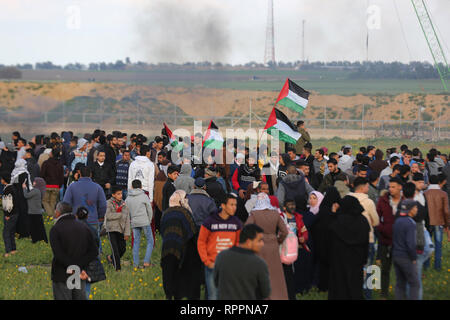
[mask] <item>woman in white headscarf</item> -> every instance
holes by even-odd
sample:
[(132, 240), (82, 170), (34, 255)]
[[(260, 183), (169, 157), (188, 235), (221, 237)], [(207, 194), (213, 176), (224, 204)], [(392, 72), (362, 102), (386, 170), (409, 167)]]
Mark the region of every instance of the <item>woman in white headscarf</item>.
[(22, 173), (26, 173), (28, 178), (27, 179), (28, 188), (30, 191), (33, 187), (31, 181), (30, 175), (27, 169), (27, 164), (26, 160), (22, 159), (18, 159), (15, 163), (15, 167), (12, 172), (11, 175), (11, 183), (18, 183), (19, 181), (19, 177)]
[(200, 300), (200, 286), (203, 278), (202, 273), (202, 264), (197, 249), (197, 245), (198, 231), (193, 219), (186, 195), (185, 190), (176, 190), (169, 199), (169, 207), (164, 212), (161, 218), (160, 229), (162, 240), (161, 265), (162, 269), (163, 286), (167, 300), (178, 300), (185, 297), (189, 300)]
[(271, 292), (270, 299), (275, 300), (287, 300), (288, 296), (284, 273), (279, 252), (279, 245), (283, 243), (288, 234), (288, 230), (286, 225), (279, 214), (278, 210), (271, 205), (269, 197), (266, 193), (259, 193), (257, 197), (257, 201), (246, 222), (246, 224), (256, 224), (264, 230), (263, 238), (264, 242), (264, 246), (258, 255), (263, 259), (264, 259), (268, 266), (271, 286), (272, 291)]

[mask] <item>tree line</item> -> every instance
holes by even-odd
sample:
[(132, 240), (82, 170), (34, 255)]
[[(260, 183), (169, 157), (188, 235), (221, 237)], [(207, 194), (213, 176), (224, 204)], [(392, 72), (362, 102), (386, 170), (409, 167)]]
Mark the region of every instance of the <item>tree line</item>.
[(416, 61), (408, 63), (375, 61), (353, 62), (347, 61), (315, 62), (303, 61), (270, 63), (266, 65), (252, 61), (245, 64), (236, 65), (224, 64), (218, 62), (214, 63), (206, 61), (202, 62), (187, 62), (182, 64), (170, 63), (161, 63), (153, 64), (140, 61), (132, 63), (128, 57), (124, 61), (118, 60), (115, 62), (94, 62), (87, 65), (80, 63), (69, 63), (65, 65), (56, 65), (49, 61), (32, 64), (28, 63), (11, 66), (5, 66), (0, 64), (0, 78), (6, 78), (17, 77), (21, 70), (55, 70), (100, 71), (121, 71), (125, 70), (132, 71), (159, 70), (192, 70), (196, 69), (203, 70), (269, 70), (300, 71), (323, 71), (334, 70), (343, 71), (346, 76), (351, 79), (388, 79), (438, 79), (439, 75), (435, 66), (427, 62), (422, 62)]

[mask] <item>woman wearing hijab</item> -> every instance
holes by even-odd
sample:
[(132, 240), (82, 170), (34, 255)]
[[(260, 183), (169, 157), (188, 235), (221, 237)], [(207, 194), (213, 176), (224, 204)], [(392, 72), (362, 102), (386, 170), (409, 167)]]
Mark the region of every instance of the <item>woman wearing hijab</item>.
[(330, 225), (330, 237), (331, 241), (330, 260), (330, 276), (328, 296), (328, 300), (363, 300), (363, 283), (364, 279), (363, 268), (367, 261), (370, 227), (367, 220), (362, 214), (364, 209), (356, 198), (351, 196), (345, 196), (341, 202), (340, 208), (337, 213), (336, 218)]
[(309, 195), (309, 203), (308, 208), (309, 206), (309, 213), (310, 211), (313, 215), (317, 215), (319, 211), (320, 207), (321, 202), (322, 203), (324, 196), (321, 192), (316, 191), (312, 191)]
[(302, 215), (304, 224), (308, 232), (308, 238), (306, 242), (306, 247), (299, 248), (299, 255), (297, 260), (294, 264), (295, 272), (295, 281), (297, 293), (306, 294), (313, 286), (317, 286), (318, 282), (318, 268), (314, 259), (314, 245), (312, 235), (312, 227), (316, 220), (320, 205), (324, 198), (323, 194), (317, 191), (314, 191), (309, 194), (309, 206), (306, 205), (306, 200), (303, 201), (300, 208), (301, 209), (299, 213)]
[(332, 221), (335, 219), (337, 210), (341, 201), (340, 195), (338, 191), (335, 187), (327, 187), (324, 197), (319, 207), (319, 212), (317, 213), (315, 221), (311, 227), (311, 231), (314, 250), (314, 254), (313, 254), (315, 262), (318, 267), (318, 287), (319, 291), (328, 291), (329, 273), (329, 257), (331, 244), (329, 227)]
[(169, 199), (169, 208), (164, 211), (161, 220), (160, 229), (162, 240), (161, 265), (162, 269), (163, 286), (167, 300), (179, 300), (185, 297), (189, 300), (196, 300), (200, 299), (200, 287), (202, 279), (202, 263), (198, 254), (196, 241), (197, 237), (197, 231), (188, 202), (185, 191), (177, 189)]
[(27, 164), (26, 160), (22, 159), (20, 159), (15, 162), (15, 167), (11, 173), (11, 182), (14, 183), (18, 182), (18, 179), (21, 174), (26, 173), (27, 177), (27, 187), (28, 189), (32, 189), (32, 185), (30, 175), (27, 169)]
[(42, 199), (45, 193), (46, 189), (46, 182), (41, 177), (36, 177), (33, 183), (33, 189), (28, 191), (27, 188), (23, 188), (24, 196), (27, 200), (29, 220), (30, 220), (30, 231), (32, 240), (32, 244), (42, 240), (48, 243), (47, 236), (42, 216)]
[(28, 172), (23, 172), (16, 176), (13, 185), (16, 190), (19, 206), (19, 214), (16, 229), (16, 233), (19, 233), (19, 238), (26, 238), (30, 236), (30, 219), (28, 213), (28, 206), (27, 201), (24, 195), (25, 189), (27, 193), (29, 191), (32, 189), (29, 186), (29, 177)]
[(279, 249), (279, 245), (283, 243), (288, 234), (288, 230), (286, 225), (279, 214), (278, 210), (271, 205), (269, 197), (266, 193), (259, 193), (256, 204), (249, 216), (245, 224), (256, 224), (264, 230), (264, 245), (262, 249), (258, 254), (268, 265), (271, 286), (271, 294), (269, 299), (274, 300), (287, 300), (288, 296), (284, 273), (280, 257)]

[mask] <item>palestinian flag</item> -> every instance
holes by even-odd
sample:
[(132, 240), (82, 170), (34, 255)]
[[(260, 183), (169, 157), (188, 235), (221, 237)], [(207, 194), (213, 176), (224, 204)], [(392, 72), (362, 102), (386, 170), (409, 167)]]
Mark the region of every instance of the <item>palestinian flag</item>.
[(183, 148), (183, 144), (179, 142), (177, 138), (176, 138), (166, 124), (164, 122), (164, 127), (169, 138), (170, 144), (170, 145), (174, 151), (179, 151)]
[(220, 150), (222, 149), (224, 140), (220, 134), (218, 130), (218, 128), (212, 120), (211, 121), (207, 130), (203, 144), (204, 148)]
[(297, 129), (291, 122), (286, 115), (279, 110), (275, 108), (273, 108), (266, 125), (264, 129), (267, 130), (268, 134), (273, 135), (273, 131), (278, 131), (279, 135), (279, 140), (295, 145), (297, 141), (301, 136)]
[(285, 83), (279, 95), (275, 105), (279, 104), (289, 108), (297, 112), (302, 113), (308, 104), (308, 100), (310, 93), (299, 86), (288, 78)]

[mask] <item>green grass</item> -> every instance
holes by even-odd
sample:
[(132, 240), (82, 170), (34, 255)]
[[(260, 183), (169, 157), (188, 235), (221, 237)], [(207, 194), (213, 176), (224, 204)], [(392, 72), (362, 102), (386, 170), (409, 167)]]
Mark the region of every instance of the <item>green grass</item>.
[[(319, 79), (297, 80), (293, 78), (291, 79), (309, 91), (314, 91), (324, 95), (328, 95), (333, 94), (346, 96), (360, 94), (398, 94), (407, 92), (414, 93), (439, 94), (443, 92), (442, 83), (438, 80), (411, 80), (389, 79), (378, 80), (376, 79), (349, 80), (345, 79)], [(274, 81), (251, 80), (245, 81), (193, 81), (191, 82), (174, 80), (168, 81), (131, 82), (135, 84), (172, 87), (181, 87), (190, 88), (197, 87), (256, 91), (270, 91), (279, 92), (285, 82), (281, 79)]]
[[(52, 254), (50, 246), (43, 242), (32, 244), (30, 239), (17, 239), (17, 254), (6, 258), (0, 257), (0, 299), (11, 300), (53, 300), (51, 277), (51, 266)], [(131, 262), (131, 242), (127, 242), (127, 250), (122, 260), (128, 265), (122, 266), (122, 271), (116, 272), (111, 265), (105, 262), (105, 254), (101, 257), (107, 276), (107, 280), (91, 285), (91, 300), (161, 300), (165, 298), (162, 286), (162, 277), (159, 263), (161, 248), (161, 237), (157, 234), (155, 247), (151, 259), (155, 267), (143, 269), (133, 269)], [(450, 245), (444, 235), (442, 271), (438, 272), (431, 268), (424, 272), (424, 299), (450, 299), (450, 292), (448, 288), (448, 278), (450, 274)], [(312, 290), (306, 295), (298, 295), (297, 299), (308, 300), (327, 300), (327, 294)], [(104, 253), (109, 255), (111, 251), (106, 238), (102, 238)], [(48, 232), (54, 223), (46, 216), (45, 225)], [(18, 267), (25, 266), (29, 273), (18, 272)], [(141, 243), (141, 257), (144, 257), (145, 241)], [(395, 276), (392, 270), (391, 285), (395, 287)], [(373, 298), (378, 299), (379, 295), (376, 291)], [(393, 299), (393, 289), (391, 289), (392, 297)], [(0, 252), (4, 254), (4, 248)]]

